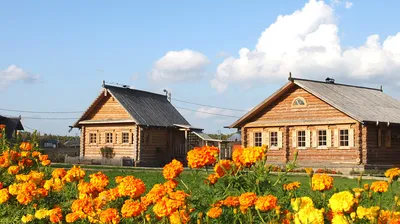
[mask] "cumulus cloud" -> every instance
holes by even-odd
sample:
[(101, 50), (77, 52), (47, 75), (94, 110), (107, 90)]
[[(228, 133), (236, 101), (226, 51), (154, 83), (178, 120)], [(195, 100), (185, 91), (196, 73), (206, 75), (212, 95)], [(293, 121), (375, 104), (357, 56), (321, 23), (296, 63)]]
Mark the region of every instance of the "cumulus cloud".
[(224, 60), (217, 68), (216, 74), (210, 84), (220, 92), (226, 91), (230, 83), (250, 83), (261, 80), (270, 82), (281, 81), (288, 77), (289, 70), (295, 77), (310, 78), (324, 78), (329, 75), (338, 78), (370, 80), (383, 77), (387, 78), (400, 75), (400, 33), (390, 36), (381, 43), (377, 34), (369, 36), (364, 45), (344, 50), (341, 46), (333, 7), (322, 1), (310, 0), (303, 8), (289, 15), (280, 15), (275, 22), (268, 27), (261, 35), (254, 50), (243, 48), (239, 50), (239, 57), (230, 57)]
[(228, 110), (220, 109), (221, 108), (216, 108), (200, 107), (197, 111), (196, 113), (195, 111), (195, 116), (198, 118), (207, 119), (205, 118), (215, 117), (219, 115), (233, 116), (232, 115), (232, 111)]
[(34, 75), (31, 74), (18, 67), (15, 65), (10, 65), (9, 67), (3, 70), (0, 70), (0, 90), (5, 89), (10, 85), (16, 82), (21, 81), (28, 82), (28, 83), (36, 81), (38, 78), (38, 76)]
[(153, 81), (163, 81), (172, 82), (187, 81), (196, 80), (201, 77), (205, 75), (206, 66), (209, 64), (209, 59), (202, 53), (187, 49), (179, 51), (170, 51), (168, 52), (154, 64), (153, 68), (149, 75)]
[(353, 3), (352, 2), (346, 1), (345, 4), (345, 8), (348, 9), (352, 7), (353, 5)]

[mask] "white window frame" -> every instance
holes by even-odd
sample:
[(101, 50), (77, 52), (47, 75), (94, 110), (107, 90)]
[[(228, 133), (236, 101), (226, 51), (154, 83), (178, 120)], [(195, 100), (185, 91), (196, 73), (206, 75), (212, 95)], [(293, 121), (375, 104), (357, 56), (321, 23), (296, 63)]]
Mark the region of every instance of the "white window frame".
[[(89, 143), (90, 145), (94, 145), (98, 144), (97, 141), (97, 133), (95, 132), (89, 132)], [(94, 142), (92, 142), (93, 137), (94, 135)]]
[[(275, 131), (270, 131), (269, 134), (269, 147), (272, 149), (279, 149), (279, 136), (278, 138), (279, 132), (274, 130)], [(276, 139), (276, 145), (272, 145), (273, 138), (273, 134), (275, 134), (274, 139)]]
[[(307, 105), (307, 101), (302, 97), (296, 97), (292, 102), (291, 106), (294, 107), (306, 107)], [(302, 105), (294, 104), (298, 101), (296, 100), (300, 100), (303, 101), (304, 104)]]
[[(338, 145), (339, 149), (350, 149), (350, 132), (349, 128), (339, 128), (338, 133)], [(341, 139), (342, 134), (340, 133), (343, 131), (347, 131), (347, 145), (341, 145), (342, 140)]]
[(113, 144), (113, 139), (114, 135), (113, 137), (113, 132), (105, 132), (105, 144)]
[[(261, 147), (262, 145), (262, 132), (254, 132), (254, 140), (253, 138), (254, 144), (252, 144), (256, 147)], [(260, 136), (257, 136), (258, 133)], [(259, 142), (257, 141), (258, 139), (259, 141)]]
[[(129, 144), (129, 132), (122, 132), (121, 135), (121, 143), (124, 144)], [(124, 140), (124, 135), (127, 135), (125, 136), (126, 138), (126, 143)]]
[[(307, 147), (306, 148), (307, 144), (307, 130), (296, 130), (296, 145), (298, 149), (306, 149)], [(299, 133), (301, 132), (304, 132), (304, 141), (300, 141), (303, 142), (304, 142), (304, 146), (300, 146), (299, 142), (300, 143), (299, 139), (300, 137)]]
[[(328, 130), (326, 129), (317, 129), (316, 133), (316, 137), (317, 149), (327, 149), (328, 147)], [(325, 145), (320, 145), (320, 131), (324, 131), (325, 133)]]

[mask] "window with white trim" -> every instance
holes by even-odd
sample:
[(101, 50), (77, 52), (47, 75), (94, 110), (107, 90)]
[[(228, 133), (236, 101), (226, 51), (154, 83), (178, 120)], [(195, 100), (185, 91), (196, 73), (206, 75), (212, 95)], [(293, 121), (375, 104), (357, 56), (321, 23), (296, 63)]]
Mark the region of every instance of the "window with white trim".
[(278, 132), (270, 132), (270, 147), (278, 147)]
[(110, 132), (106, 133), (105, 134), (105, 143), (113, 143), (113, 133), (108, 133)]
[(339, 132), (339, 146), (343, 147), (344, 145), (345, 147), (349, 146), (349, 130), (347, 129), (341, 129)]
[(127, 132), (123, 132), (122, 135), (122, 143), (129, 143), (129, 133)]
[(298, 131), (297, 134), (297, 147), (306, 147), (306, 131), (302, 130), (304, 131)]
[(321, 146), (326, 147), (327, 145), (327, 131), (325, 130), (318, 130), (318, 146), (321, 147)]
[(306, 102), (304, 98), (300, 97), (296, 97), (298, 98), (295, 98), (292, 104), (294, 106), (306, 106)]
[(262, 146), (262, 133), (260, 132), (255, 132), (254, 135), (254, 146), (258, 147)]
[(97, 142), (97, 138), (96, 133), (90, 133), (89, 136), (89, 143), (92, 144), (96, 143)]

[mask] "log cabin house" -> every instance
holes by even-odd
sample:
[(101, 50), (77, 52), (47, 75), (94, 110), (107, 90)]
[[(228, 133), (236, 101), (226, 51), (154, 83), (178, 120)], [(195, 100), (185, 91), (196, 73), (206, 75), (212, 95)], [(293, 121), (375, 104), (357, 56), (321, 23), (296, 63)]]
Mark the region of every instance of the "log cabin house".
[(335, 83), (333, 79), (327, 78), (325, 82), (294, 78), (290, 76), (289, 82), (246, 114), (228, 127), (242, 129), (242, 147), (267, 145), (269, 149), (267, 154), (269, 163), (282, 164), (293, 159), (296, 151), (298, 151), (298, 164), (313, 167), (344, 167), (360, 169), (383, 166), (381, 167), (400, 166), (400, 102), (389, 96), (379, 89)]
[(135, 165), (146, 166), (161, 166), (175, 158), (184, 162), (190, 144), (188, 140), (189, 134), (193, 131), (201, 132), (201, 129), (192, 127), (189, 123), (176, 109), (168, 100), (168, 96), (130, 88), (126, 86), (121, 87), (117, 86), (105, 85), (103, 82), (103, 88), (102, 92), (74, 125), (81, 130), (80, 157), (86, 159), (97, 159), (101, 158), (100, 148), (107, 146), (114, 148), (115, 158), (129, 158), (133, 160)]

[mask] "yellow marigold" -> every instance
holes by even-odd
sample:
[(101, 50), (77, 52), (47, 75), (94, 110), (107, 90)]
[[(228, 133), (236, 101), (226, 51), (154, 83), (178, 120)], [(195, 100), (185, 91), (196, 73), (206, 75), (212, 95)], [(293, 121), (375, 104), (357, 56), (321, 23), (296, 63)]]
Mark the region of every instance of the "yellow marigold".
[(393, 180), (397, 180), (400, 175), (400, 168), (396, 168), (398, 167), (394, 168), (393, 168), (386, 170), (385, 175), (387, 177)]
[(40, 163), (44, 166), (47, 166), (51, 164), (51, 160), (45, 160)]
[(119, 211), (113, 208), (109, 208), (101, 212), (99, 216), (100, 216), (100, 221), (103, 223), (113, 223), (111, 224), (119, 223), (120, 219), (120, 217), (118, 212)]
[(174, 189), (178, 186), (178, 181), (177, 181), (173, 179), (171, 180), (166, 181), (163, 185), (167, 190), (168, 191), (172, 191)]
[(190, 217), (188, 213), (185, 211), (183, 210), (179, 210), (181, 211), (176, 211), (169, 216), (170, 223), (173, 224), (185, 224), (189, 222), (190, 221)]
[(221, 160), (215, 165), (214, 169), (215, 173), (220, 177), (222, 177), (228, 172), (232, 169), (232, 162), (229, 160)]
[(207, 212), (207, 216), (211, 218), (218, 218), (222, 213), (222, 208), (218, 207), (214, 207), (212, 208)]
[(3, 189), (0, 189), (0, 204), (2, 204), (8, 201), (10, 197), (9, 193), (7, 188)]
[(163, 171), (163, 175), (165, 179), (170, 180), (171, 180), (179, 176), (183, 171), (183, 164), (179, 161), (175, 159), (173, 159), (170, 163), (164, 166)]
[(76, 167), (75, 165), (69, 170), (68, 170), (66, 175), (64, 176), (63, 181), (68, 182), (78, 181), (82, 180), (85, 176), (85, 171), (83, 170), (79, 167)]
[(314, 174), (312, 178), (312, 189), (315, 191), (323, 191), (332, 189), (333, 185), (333, 178), (325, 174)]
[(219, 179), (219, 175), (214, 173), (212, 174), (210, 174), (207, 178), (206, 183), (211, 184), (209, 185), (214, 185), (218, 180)]
[(30, 152), (28, 151), (24, 151), (22, 152), (21, 153), (21, 157), (29, 157), (30, 156)]
[(59, 178), (51, 178), (50, 180), (46, 180), (43, 187), (47, 190), (51, 190), (56, 192), (61, 191), (64, 185), (63, 181)]
[(145, 192), (145, 185), (143, 181), (139, 179), (137, 179), (132, 176), (125, 176), (122, 181), (118, 186), (118, 190), (120, 195), (123, 196), (128, 196), (132, 198), (136, 198), (138, 197)]
[(249, 207), (254, 205), (257, 200), (257, 195), (255, 193), (251, 192), (248, 192), (241, 194), (239, 198), (239, 202), (241, 206), (244, 206)]
[(331, 221), (332, 224), (349, 224), (349, 222), (345, 216), (343, 215), (334, 215), (332, 220)]
[(53, 178), (63, 178), (67, 173), (67, 171), (63, 168), (57, 168), (53, 170), (52, 175)]
[(144, 211), (144, 207), (143, 206), (139, 201), (135, 201), (131, 199), (127, 200), (126, 199), (121, 209), (121, 211), (122, 217), (126, 218), (135, 217), (139, 215)]
[(22, 216), (21, 221), (24, 223), (28, 223), (34, 220), (34, 216), (32, 214), (29, 214)]
[(255, 208), (258, 210), (263, 211), (268, 211), (276, 207), (277, 205), (277, 199), (275, 196), (271, 195), (266, 195), (268, 196), (264, 196), (258, 197), (258, 198), (255, 204)]
[(361, 219), (365, 218), (371, 221), (375, 220), (375, 218), (377, 218), (379, 214), (380, 207), (378, 206), (373, 206), (369, 208), (366, 208), (362, 206), (358, 206), (357, 211), (357, 216), (360, 220)]
[(361, 193), (364, 192), (364, 189), (360, 188), (354, 188), (351, 190), (355, 193), (355, 197), (358, 198), (362, 197), (361, 196)]
[(235, 148), (237, 149), (233, 150), (232, 155), (232, 160), (237, 167), (240, 167), (242, 165), (242, 161), (241, 163), (242, 158), (243, 148), (239, 147), (241, 148)]
[(314, 207), (314, 204), (311, 198), (309, 197), (300, 197), (298, 198), (292, 198), (291, 201), (291, 205), (294, 211), (298, 211), (302, 209), (306, 209), (310, 207)]
[(288, 191), (297, 190), (299, 187), (300, 189), (301, 183), (297, 181), (296, 181), (294, 182), (293, 182), (286, 184), (283, 185), (284, 190)]
[(240, 205), (239, 198), (240, 197), (233, 196), (229, 196), (224, 200), (223, 201), (223, 205), (229, 207), (235, 207)]
[(90, 183), (100, 191), (101, 191), (109, 184), (109, 180), (107, 175), (106, 175), (101, 172), (100, 172), (93, 174), (89, 175), (90, 179)]
[(352, 193), (348, 191), (344, 191), (337, 193), (333, 194), (331, 198), (329, 200), (329, 205), (332, 210), (332, 211), (337, 213), (339, 212), (343, 212), (347, 213), (347, 212), (351, 211), (352, 208), (354, 204), (354, 197)]
[(20, 149), (23, 151), (28, 151), (32, 150), (32, 144), (28, 142), (22, 142), (20, 145)]
[(79, 215), (75, 213), (70, 213), (68, 214), (67, 214), (65, 219), (67, 223), (72, 223), (78, 220), (79, 219)]
[(48, 215), (48, 210), (46, 209), (40, 209), (36, 211), (35, 214), (35, 218), (39, 219), (43, 219), (47, 217)]
[(365, 191), (369, 191), (370, 188), (369, 183), (368, 185), (367, 183), (363, 185), (363, 187)]
[(300, 209), (300, 211), (295, 214), (294, 217), (294, 223), (297, 224), (303, 224), (307, 223), (314, 224), (324, 224), (324, 220), (323, 211), (322, 209), (316, 209), (313, 207), (307, 207), (309, 208)]
[(188, 166), (192, 168), (201, 168), (207, 165), (211, 165), (215, 163), (218, 157), (219, 149), (215, 147), (211, 146), (204, 146), (201, 148), (195, 147), (194, 149), (189, 151), (187, 155)]
[(382, 193), (387, 191), (388, 189), (388, 183), (385, 181), (376, 181), (372, 183), (370, 189), (375, 192), (378, 193)]
[(19, 166), (10, 166), (8, 169), (8, 173), (12, 175), (16, 175), (19, 171), (20, 170)]

